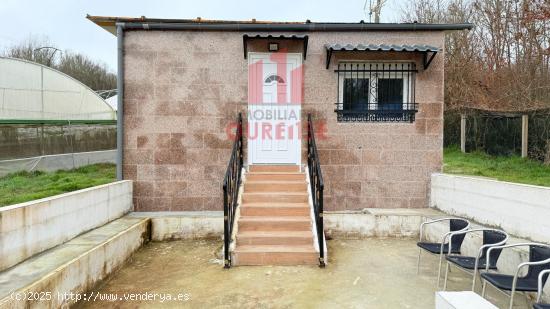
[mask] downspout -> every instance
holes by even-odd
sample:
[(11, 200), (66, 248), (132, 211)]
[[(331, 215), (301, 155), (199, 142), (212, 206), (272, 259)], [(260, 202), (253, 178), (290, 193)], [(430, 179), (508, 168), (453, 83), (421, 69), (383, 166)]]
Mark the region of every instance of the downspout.
[(124, 94), (124, 58), (123, 33), (124, 23), (116, 23), (117, 39), (117, 65), (118, 63), (117, 72), (117, 141), (116, 168), (116, 176), (117, 180), (123, 180), (123, 172), (122, 166), (123, 162), (124, 120), (123, 106)]

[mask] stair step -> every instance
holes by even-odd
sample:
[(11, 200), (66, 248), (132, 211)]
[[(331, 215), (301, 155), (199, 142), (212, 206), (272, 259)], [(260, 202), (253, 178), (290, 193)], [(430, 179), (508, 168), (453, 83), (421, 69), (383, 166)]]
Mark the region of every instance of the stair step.
[(300, 172), (300, 166), (296, 165), (252, 165), (250, 166), (249, 167), (249, 171), (252, 172)]
[(307, 184), (305, 180), (297, 181), (283, 181), (279, 180), (263, 181), (247, 181), (244, 186), (245, 192), (307, 192)]
[(239, 231), (307, 231), (311, 231), (311, 222), (309, 217), (305, 216), (279, 216), (275, 217), (267, 216), (242, 216), (239, 220)]
[(285, 245), (271, 245), (267, 246), (263, 245), (245, 245), (237, 247), (234, 253), (234, 261), (236, 265), (314, 265), (318, 264), (318, 254), (312, 245), (297, 245), (293, 246)]
[(241, 216), (283, 216), (305, 216), (309, 215), (310, 211), (309, 205), (306, 203), (246, 203), (241, 206)]
[(237, 246), (252, 245), (307, 245), (313, 243), (313, 236), (311, 231), (246, 231), (237, 233)]
[(258, 202), (267, 203), (302, 203), (308, 201), (308, 197), (307, 192), (270, 192), (267, 191), (263, 192), (245, 192), (243, 195), (243, 203), (254, 203)]
[(263, 180), (272, 181), (295, 181), (300, 180), (305, 181), (306, 178), (304, 173), (282, 173), (284, 172), (278, 173), (274, 172), (268, 173), (270, 172), (255, 172), (251, 173), (247, 173), (246, 177), (247, 181), (265, 181)]

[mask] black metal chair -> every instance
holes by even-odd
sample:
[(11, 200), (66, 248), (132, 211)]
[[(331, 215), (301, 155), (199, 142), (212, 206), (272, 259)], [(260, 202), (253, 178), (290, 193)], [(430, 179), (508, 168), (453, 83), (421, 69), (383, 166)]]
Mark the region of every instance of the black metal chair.
[[(481, 273), (481, 277), (483, 281), (483, 285), (482, 296), (485, 297), (486, 285), (488, 283), (500, 290), (504, 292), (509, 292), (510, 300), (509, 308), (512, 309), (513, 305), (514, 297), (516, 291), (523, 292), (538, 292), (538, 277), (541, 272), (550, 268), (550, 245), (535, 243), (519, 243), (508, 245), (490, 247), (487, 251), (487, 259), (491, 260), (491, 254), (493, 250), (501, 250), (507, 248), (522, 246), (529, 246), (529, 262), (524, 262), (518, 265), (515, 275), (509, 275), (489, 272), (489, 264), (486, 265), (485, 272)], [(519, 272), (526, 266), (528, 266), (527, 274), (523, 277), (519, 277)], [(541, 283), (543, 286), (546, 281), (548, 276), (544, 274)]]
[[(488, 249), (492, 246), (497, 246), (504, 245), (509, 238), (508, 234), (501, 230), (486, 228), (479, 228), (475, 229), (471, 229), (466, 231), (453, 232), (449, 237), (449, 243), (452, 248), (453, 240), (456, 236), (463, 235), (474, 232), (483, 232), (482, 244), (476, 256), (463, 256), (449, 252), (446, 257), (446, 267), (444, 285), (444, 291), (447, 287), (448, 276), (451, 264), (456, 266), (461, 270), (465, 271), (473, 276), (472, 290), (474, 292), (477, 273), (477, 270), (486, 268), (486, 261), (487, 263), (486, 254)], [(501, 250), (497, 250), (493, 255), (489, 261), (489, 269), (497, 270), (497, 266), (496, 266)]]
[[(439, 262), (438, 278), (437, 285), (439, 287), (441, 272), (442, 258), (445, 253), (448, 252), (459, 254), (462, 243), (465, 235), (457, 236), (454, 243), (450, 247), (447, 241), (448, 236), (455, 232), (467, 230), (471, 223), (467, 220), (459, 218), (442, 218), (424, 222), (420, 225), (420, 238), (417, 244), (419, 248), (419, 252), (417, 266), (417, 275), (419, 272), (422, 249), (432, 254), (439, 254), (440, 257)], [(443, 221), (449, 221), (449, 232), (443, 235), (441, 243), (425, 242), (423, 240), (424, 227), (427, 225)]]
[(550, 309), (550, 304), (542, 304), (541, 301), (543, 292), (544, 284), (543, 285), (545, 275), (547, 279), (550, 274), (550, 270), (547, 269), (539, 273), (538, 280), (537, 303), (532, 307), (535, 309)]

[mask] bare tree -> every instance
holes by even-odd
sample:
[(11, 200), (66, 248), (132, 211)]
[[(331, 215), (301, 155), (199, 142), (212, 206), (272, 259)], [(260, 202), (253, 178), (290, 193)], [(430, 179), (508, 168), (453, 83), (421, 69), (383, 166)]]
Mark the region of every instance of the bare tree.
[(369, 17), (369, 23), (371, 20), (373, 14), (374, 16), (374, 22), (376, 23), (380, 23), (380, 17), (382, 9), (386, 3), (388, 1), (386, 0), (365, 0), (364, 8), (365, 12), (367, 8), (367, 4), (369, 4), (369, 13), (368, 11)]
[(82, 54), (67, 51), (63, 51), (45, 37), (31, 37), (24, 41), (7, 49), (3, 54), (4, 56), (23, 59), (39, 63), (58, 70), (80, 81), (92, 89), (97, 90), (112, 89), (116, 88), (116, 75), (110, 72), (105, 64), (93, 60)]
[(108, 70), (105, 64), (101, 64), (92, 60), (84, 55), (76, 53), (65, 52), (57, 65), (57, 69), (81, 81), (94, 90), (104, 90), (116, 88), (116, 75), (108, 72)]
[(459, 109), (465, 107), (473, 107), (496, 110), (528, 110), (550, 106), (550, 4), (545, 0), (420, 0), (411, 1), (403, 13), (403, 20), (409, 22), (414, 21), (436, 23), (459, 22), (472, 22), (475, 26), (474, 30), (446, 34), (446, 74), (445, 78), (446, 104), (448, 109)]
[(55, 65), (55, 58), (59, 53), (59, 49), (45, 37), (40, 38), (36, 37), (29, 37), (28, 39), (20, 43), (9, 48), (4, 52), (4, 56), (23, 59), (30, 61), (36, 62), (47, 66), (51, 66)]

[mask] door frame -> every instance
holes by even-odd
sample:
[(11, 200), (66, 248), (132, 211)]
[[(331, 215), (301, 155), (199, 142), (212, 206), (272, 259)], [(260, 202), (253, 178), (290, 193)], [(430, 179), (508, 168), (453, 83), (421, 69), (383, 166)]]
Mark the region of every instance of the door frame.
[[(274, 54), (270, 52), (248, 52), (247, 56), (247, 117), (248, 131), (250, 122), (248, 112), (249, 114), (250, 100), (249, 96), (250, 92), (248, 90), (250, 86), (250, 80), (248, 77), (250, 73), (249, 71), (250, 65), (258, 59), (253, 56), (261, 55), (264, 56)], [(296, 162), (292, 163), (273, 163), (279, 165), (296, 165), (301, 166), (302, 148), (302, 136), (299, 134), (297, 134), (298, 140), (298, 146), (296, 150)], [(253, 144), (248, 139), (247, 154), (247, 162), (249, 166), (254, 164), (259, 165), (264, 164), (270, 164), (268, 163), (252, 163)], [(288, 53), (286, 54), (297, 58), (297, 66), (299, 67), (303, 66), (303, 53)], [(300, 117), (299, 121), (301, 127), (301, 119), (302, 103), (301, 101), (299, 105)], [(300, 86), (303, 88), (303, 78)], [(300, 96), (302, 101), (304, 96)], [(298, 129), (298, 133), (302, 132)], [(304, 89), (299, 89), (301, 91)]]

